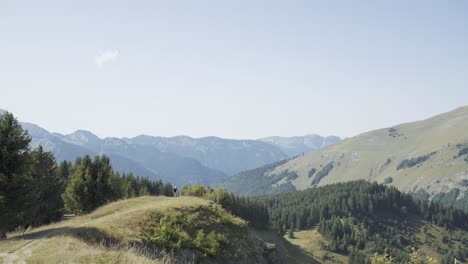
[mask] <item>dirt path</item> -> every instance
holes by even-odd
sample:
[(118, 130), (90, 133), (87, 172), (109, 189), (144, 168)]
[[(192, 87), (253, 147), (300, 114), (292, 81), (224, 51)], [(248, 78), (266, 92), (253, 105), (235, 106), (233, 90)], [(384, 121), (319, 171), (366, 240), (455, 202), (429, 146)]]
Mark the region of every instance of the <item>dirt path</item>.
[(26, 259), (31, 256), (33, 247), (36, 247), (42, 243), (48, 238), (53, 236), (61, 232), (60, 230), (49, 230), (49, 231), (29, 240), (18, 248), (6, 253), (0, 253), (0, 260), (2, 260), (2, 264), (25, 264)]

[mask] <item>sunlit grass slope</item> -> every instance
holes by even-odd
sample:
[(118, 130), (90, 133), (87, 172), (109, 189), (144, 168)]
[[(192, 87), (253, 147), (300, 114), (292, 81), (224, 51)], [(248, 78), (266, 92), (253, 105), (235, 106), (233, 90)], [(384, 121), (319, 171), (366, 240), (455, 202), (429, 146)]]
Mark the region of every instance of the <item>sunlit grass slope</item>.
[[(282, 179), (276, 185), (289, 182), (298, 189), (303, 189), (313, 187), (315, 182), (319, 186), (338, 182), (362, 179), (381, 182), (388, 181), (395, 186), (405, 191), (409, 191), (419, 188), (423, 188), (429, 192), (446, 191), (454, 187), (465, 188), (459, 184), (464, 179), (468, 179), (468, 155), (457, 156), (462, 146), (468, 146), (468, 105), (449, 112), (421, 121), (403, 124), (366, 133), (344, 140), (319, 151), (308, 153), (291, 160), (269, 172), (268, 175), (272, 176), (292, 172), (297, 173), (298, 177), (291, 179)], [(396, 169), (405, 160), (416, 159), (427, 155), (427, 159), (412, 166)], [(317, 179), (320, 171), (328, 164), (333, 164), (332, 169), (325, 173), (321, 173), (321, 179)], [(309, 175), (313, 168), (317, 171), (313, 174)]]
[[(77, 263), (171, 263), (184, 260), (188, 263), (249, 263), (253, 260), (257, 263), (281, 263), (285, 261), (283, 248), (278, 249), (277, 245), (250, 229), (245, 221), (232, 215), (213, 202), (199, 198), (186, 196), (177, 198), (161, 197), (143, 197), (118, 201), (102, 207), (87, 215), (77, 217), (35, 229), (26, 233), (23, 238), (11, 237), (5, 241), (0, 241), (0, 259), (7, 263)], [(296, 249), (299, 259), (288, 261), (288, 263), (309, 263), (307, 255)], [(282, 248), (287, 244), (292, 247), (287, 241), (265, 230), (263, 235), (274, 236)], [(175, 247), (171, 247), (171, 254), (160, 250), (170, 245)]]

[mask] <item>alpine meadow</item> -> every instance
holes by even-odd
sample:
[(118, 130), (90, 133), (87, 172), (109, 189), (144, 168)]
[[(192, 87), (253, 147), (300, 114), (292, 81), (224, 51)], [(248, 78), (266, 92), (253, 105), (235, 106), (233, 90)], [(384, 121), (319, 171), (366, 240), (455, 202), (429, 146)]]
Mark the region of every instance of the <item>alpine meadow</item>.
[(468, 3), (423, 1), (212, 1), (74, 1), (25, 1), (0, 2), (0, 203), (0, 264), (115, 264), (310, 264), (456, 264), (468, 262)]

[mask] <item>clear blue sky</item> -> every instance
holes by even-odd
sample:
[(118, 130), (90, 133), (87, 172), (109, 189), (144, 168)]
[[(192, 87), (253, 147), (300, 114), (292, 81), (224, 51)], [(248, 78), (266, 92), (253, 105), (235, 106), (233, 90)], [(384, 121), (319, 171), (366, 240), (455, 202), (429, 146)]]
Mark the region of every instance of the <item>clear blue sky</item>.
[(0, 1), (0, 108), (14, 112), (21, 120), (36, 123), (51, 131), (70, 133), (77, 129), (88, 129), (100, 136), (135, 136), (141, 134), (171, 136), (183, 134), (198, 137), (212, 135), (233, 138), (255, 138), (274, 135), (332, 134), (347, 137), (366, 131), (424, 118), (468, 104), (468, 2), (464, 1), (106, 1), (4, 1)]

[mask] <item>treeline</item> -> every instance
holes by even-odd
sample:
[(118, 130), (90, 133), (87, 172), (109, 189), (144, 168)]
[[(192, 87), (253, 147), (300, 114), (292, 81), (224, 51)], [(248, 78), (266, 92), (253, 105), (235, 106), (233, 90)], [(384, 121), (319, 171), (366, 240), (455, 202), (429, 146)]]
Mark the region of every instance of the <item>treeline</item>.
[[(257, 198), (267, 207), (272, 228), (284, 235), (288, 230), (305, 229), (318, 226), (318, 231), (331, 242), (322, 246), (327, 250), (349, 254), (353, 253), (353, 259), (358, 257), (357, 251), (368, 250), (371, 255), (376, 252), (383, 253), (388, 253), (398, 261), (405, 263), (410, 253), (407, 248), (415, 239), (407, 222), (407, 218), (410, 214), (419, 216), (439, 226), (444, 227), (448, 230), (454, 228), (468, 229), (468, 215), (462, 211), (451, 207), (446, 208), (436, 203), (425, 201), (416, 201), (408, 194), (402, 193), (395, 188), (365, 181), (353, 181), (355, 182), (340, 183), (302, 191)], [(468, 257), (468, 252), (456, 252), (464, 257)]]
[(432, 156), (436, 154), (436, 152), (431, 152), (431, 153), (413, 158), (409, 159), (405, 159), (400, 162), (397, 167), (397, 170), (413, 167), (427, 160)]
[(80, 214), (87, 213), (106, 203), (120, 199), (148, 195), (161, 195), (172, 196), (172, 185), (167, 183), (163, 184), (161, 180), (156, 181), (152, 181), (146, 178), (135, 177), (132, 173), (121, 175), (113, 171), (108, 157), (104, 156), (97, 156), (92, 159), (88, 156), (77, 159), (74, 165), (68, 162), (64, 161), (60, 164), (59, 168), (64, 168), (68, 167), (68, 171), (72, 173), (68, 174), (63, 170), (59, 170), (61, 175), (66, 181), (66, 187), (62, 196), (64, 203), (64, 211), (71, 213)]
[(180, 190), (182, 196), (193, 196), (205, 198), (217, 203), (234, 215), (248, 221), (248, 224), (253, 227), (260, 229), (265, 229), (269, 227), (269, 216), (266, 208), (263, 203), (251, 198), (237, 196), (223, 189), (211, 189), (199, 184), (194, 185), (186, 185)]
[(102, 205), (118, 199), (146, 195), (172, 195), (172, 186), (158, 181), (153, 181), (128, 174), (121, 175), (113, 171), (109, 158), (103, 156), (92, 159), (88, 156), (78, 158), (74, 164), (66, 161), (57, 164), (52, 153), (44, 151), (42, 147), (31, 150), (30, 145), (31, 138), (12, 114), (8, 112), (0, 116), (0, 239), (5, 237), (7, 232), (19, 226), (36, 226), (53, 222), (61, 219), (64, 213), (71, 213), (80, 214), (89, 212)]

